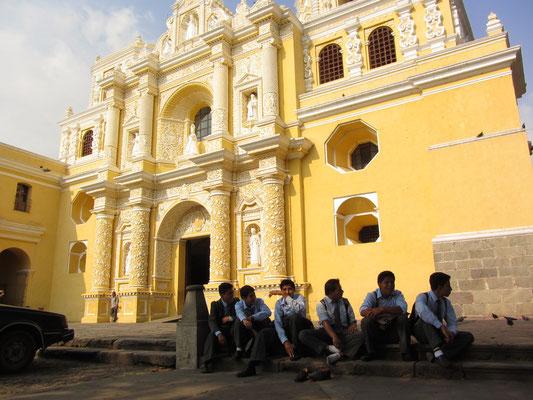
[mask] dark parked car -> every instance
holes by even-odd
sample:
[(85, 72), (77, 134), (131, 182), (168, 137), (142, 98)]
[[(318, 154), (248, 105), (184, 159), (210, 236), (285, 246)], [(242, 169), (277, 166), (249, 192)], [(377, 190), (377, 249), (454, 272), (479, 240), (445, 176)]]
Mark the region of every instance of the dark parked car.
[(14, 372), (24, 368), (30, 364), (34, 357), (37, 349), (43, 349), (55, 343), (61, 342), (68, 342), (74, 338), (74, 331), (68, 328), (66, 317), (61, 314), (54, 313), (31, 309), (0, 304), (0, 370), (8, 372)]

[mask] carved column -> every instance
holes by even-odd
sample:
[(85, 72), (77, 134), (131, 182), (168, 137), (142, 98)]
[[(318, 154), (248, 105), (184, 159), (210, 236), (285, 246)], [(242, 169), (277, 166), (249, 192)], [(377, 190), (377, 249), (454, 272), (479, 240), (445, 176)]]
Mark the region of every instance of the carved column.
[(150, 156), (151, 154), (152, 133), (153, 129), (154, 96), (147, 91), (146, 91), (141, 95), (140, 104), (140, 122), (139, 129), (140, 141), (140, 145), (139, 154)]
[(265, 117), (275, 117), (279, 115), (278, 84), (278, 50), (276, 46), (276, 41), (274, 38), (270, 38), (262, 43), (262, 64), (263, 86), (263, 113)]
[(210, 284), (218, 283), (230, 280), (230, 222), (230, 192), (225, 190), (215, 189), (210, 192), (211, 224), (210, 263)]
[(131, 258), (129, 284), (130, 287), (138, 287), (145, 288), (148, 284), (148, 264), (149, 242), (150, 218), (150, 208), (138, 206), (134, 206), (131, 215), (131, 248), (130, 246)]
[(223, 60), (217, 60), (214, 64), (213, 89), (213, 98), (214, 102), (213, 107), (213, 134), (226, 134), (228, 131), (228, 63)]
[(95, 254), (95, 259), (92, 276), (92, 287), (93, 291), (99, 291), (108, 290), (110, 286), (110, 277), (112, 253), (113, 233), (113, 225), (114, 215), (102, 212), (96, 215)]
[(278, 177), (267, 177), (263, 178), (263, 190), (265, 202), (263, 213), (263, 228), (264, 260), (263, 265), (265, 269), (265, 278), (270, 279), (282, 279), (287, 277), (286, 260), (285, 225), (284, 202), (284, 181)]
[(109, 105), (106, 112), (106, 124), (105, 135), (104, 150), (106, 163), (109, 165), (116, 165), (117, 155), (117, 149), (118, 137), (120, 118), (120, 110), (117, 106)]

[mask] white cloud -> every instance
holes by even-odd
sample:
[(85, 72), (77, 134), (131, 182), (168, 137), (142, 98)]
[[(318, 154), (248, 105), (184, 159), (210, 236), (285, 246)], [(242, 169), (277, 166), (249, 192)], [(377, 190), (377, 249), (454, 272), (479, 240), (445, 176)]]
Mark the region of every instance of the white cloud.
[(0, 0), (0, 42), (2, 46), (2, 62), (0, 66), (0, 76), (7, 77), (0, 86), (0, 98), (2, 103), (0, 109), (0, 141), (54, 158), (57, 157), (60, 131), (57, 123), (62, 117), (67, 106), (72, 105), (75, 112), (81, 111), (87, 107), (90, 87), (90, 68), (96, 55), (106, 55), (134, 42), (141, 23), (146, 17), (131, 7), (113, 8), (110, 12), (108, 3), (105, 13), (96, 7), (94, 2), (70, 2), (59, 0), (45, 2)]

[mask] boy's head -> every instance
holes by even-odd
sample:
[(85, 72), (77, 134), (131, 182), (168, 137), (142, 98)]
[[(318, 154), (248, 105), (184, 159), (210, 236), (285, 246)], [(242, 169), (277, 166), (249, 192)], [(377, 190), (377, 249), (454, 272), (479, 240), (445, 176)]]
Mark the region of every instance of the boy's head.
[(329, 279), (325, 284), (325, 294), (333, 300), (337, 300), (341, 298), (344, 292), (340, 284), (340, 280), (338, 279)]
[(229, 303), (232, 301), (234, 294), (233, 285), (230, 283), (224, 282), (219, 285), (218, 290), (221, 298), (225, 303)]
[(292, 298), (294, 297), (295, 287), (295, 285), (293, 281), (289, 279), (285, 279), (281, 281), (280, 286), (280, 290), (282, 291), (283, 297), (289, 296)]
[(381, 293), (385, 298), (389, 297), (393, 294), (395, 287), (395, 276), (393, 272), (389, 271), (384, 271), (379, 274), (377, 279), (379, 288)]
[(439, 297), (445, 296), (449, 296), (452, 290), (450, 283), (450, 276), (444, 273), (440, 272), (434, 272), (430, 277), (430, 282), (431, 290)]
[(248, 285), (244, 285), (244, 286), (240, 288), (240, 294), (241, 298), (245, 301), (246, 306), (249, 307), (255, 303), (256, 299), (255, 291), (254, 288)]

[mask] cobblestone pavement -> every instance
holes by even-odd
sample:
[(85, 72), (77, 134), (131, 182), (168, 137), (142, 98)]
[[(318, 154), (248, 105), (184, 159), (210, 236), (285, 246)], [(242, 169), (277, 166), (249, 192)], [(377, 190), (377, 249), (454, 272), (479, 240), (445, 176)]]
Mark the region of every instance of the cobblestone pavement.
[[(420, 379), (367, 377), (363, 376), (335, 376), (330, 380), (315, 382), (308, 381), (300, 384), (294, 383), (294, 373), (262, 374), (247, 378), (236, 378), (234, 373), (222, 372), (206, 375), (194, 370), (173, 370), (153, 373), (147, 372), (96, 379), (86, 383), (70, 384), (59, 383), (54, 389), (26, 390), (10, 399), (50, 399), (54, 400), (109, 399), (148, 399), (152, 400), (175, 399), (191, 399), (235, 400), (242, 399), (267, 400), (287, 398), (294, 399), (363, 399), (367, 400), (397, 398), (442, 400), (457, 399), (480, 400), (529, 398), (533, 387), (533, 382), (524, 382), (459, 380), (459, 381)], [(102, 368), (102, 374), (111, 375), (112, 371)]]
[(0, 373), (0, 399), (4, 399), (14, 395), (32, 392), (43, 392), (65, 386), (83, 382), (84, 383), (90, 382), (107, 378), (111, 376), (118, 377), (140, 374), (146, 374), (152, 372), (158, 372), (166, 369), (150, 366), (124, 366), (73, 361), (49, 359), (45, 359), (36, 357), (31, 365), (25, 371), (15, 374), (4, 374)]
[[(474, 335), (476, 344), (529, 344), (533, 345), (533, 319), (529, 321), (525, 321), (521, 319), (515, 320), (513, 326), (507, 325), (503, 316), (498, 319), (471, 319), (467, 318), (464, 322), (459, 323), (459, 330), (471, 331)], [(98, 324), (69, 323), (69, 326), (75, 330), (75, 337), (79, 339), (90, 338), (97, 338), (101, 339), (110, 338), (146, 338), (175, 339), (176, 323), (167, 323), (149, 322), (151, 323), (127, 324), (116, 323)]]

